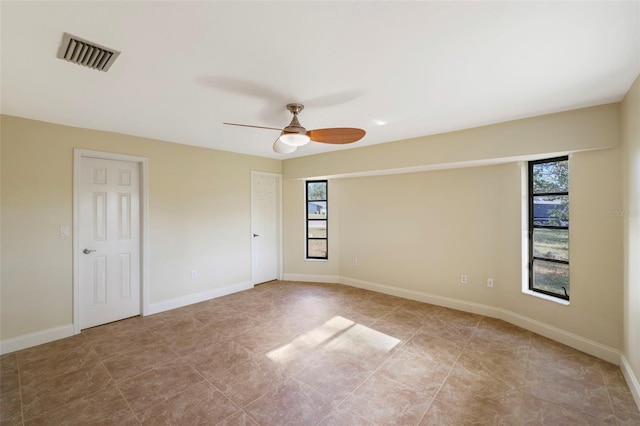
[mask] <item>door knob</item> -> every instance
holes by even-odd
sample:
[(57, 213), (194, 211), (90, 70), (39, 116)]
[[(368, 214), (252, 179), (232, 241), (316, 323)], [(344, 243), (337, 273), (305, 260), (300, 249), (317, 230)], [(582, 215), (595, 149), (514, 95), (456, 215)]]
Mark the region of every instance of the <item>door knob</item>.
[(97, 250), (91, 250), (87, 248), (86, 247), (83, 251), (84, 254), (89, 254), (96, 251)]
[(259, 234), (253, 233), (253, 237), (256, 238), (254, 237), (259, 237)]

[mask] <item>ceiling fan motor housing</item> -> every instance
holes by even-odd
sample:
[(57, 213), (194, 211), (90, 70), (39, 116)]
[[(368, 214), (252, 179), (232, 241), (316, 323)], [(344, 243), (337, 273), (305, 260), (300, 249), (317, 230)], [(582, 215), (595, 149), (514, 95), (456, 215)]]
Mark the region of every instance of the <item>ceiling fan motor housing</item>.
[(287, 109), (293, 114), (292, 122), (286, 127), (282, 130), (286, 133), (306, 134), (306, 130), (299, 122), (297, 116), (305, 107), (301, 104), (296, 103), (292, 103), (287, 105)]
[(306, 130), (305, 128), (301, 126), (296, 117), (292, 120), (292, 121), (288, 126), (283, 129), (284, 133), (306, 134)]

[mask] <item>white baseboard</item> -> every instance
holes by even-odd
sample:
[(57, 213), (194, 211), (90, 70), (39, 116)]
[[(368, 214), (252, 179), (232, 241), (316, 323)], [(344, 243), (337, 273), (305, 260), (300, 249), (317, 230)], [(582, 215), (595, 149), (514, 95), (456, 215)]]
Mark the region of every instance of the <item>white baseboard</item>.
[(283, 276), (283, 280), (288, 281), (308, 282), (325, 283), (340, 283), (340, 276), (323, 275), (303, 274), (288, 274), (284, 273)]
[(501, 319), (518, 326), (578, 350), (616, 365), (620, 365), (621, 352), (618, 350), (558, 328), (507, 310), (502, 310), (502, 315)]
[[(0, 355), (13, 352), (46, 343), (74, 335), (74, 325), (70, 324), (15, 337), (0, 341)], [(154, 314), (223, 296), (246, 290), (253, 288), (252, 282), (244, 282), (231, 285), (181, 297), (149, 305), (148, 315)]]
[(149, 304), (149, 309), (147, 314), (150, 315), (182, 307), (201, 302), (250, 289), (254, 287), (251, 282), (247, 281), (198, 293), (186, 295), (184, 296), (157, 303)]
[(487, 305), (479, 304), (441, 296), (434, 295), (422, 292), (394, 287), (355, 279), (346, 277), (341, 277), (339, 282), (342, 284), (373, 291), (436, 305), (467, 312), (474, 313), (491, 317), (499, 317), (499, 309)]
[(624, 376), (632, 394), (635, 401), (640, 410), (640, 382), (639, 377), (635, 374), (630, 365), (627, 359), (623, 354), (621, 357), (621, 370)]
[[(624, 356), (617, 350), (555, 327), (510, 311), (476, 303), (400, 288), (345, 277), (303, 274), (284, 274), (284, 279), (291, 281), (337, 283), (450, 308), (483, 315), (503, 320), (614, 364), (620, 365), (636, 401), (640, 407), (640, 385), (638, 380)], [(3, 340), (0, 341), (0, 354), (10, 353), (74, 335), (73, 323)], [(149, 305), (149, 314), (154, 314), (254, 288), (250, 281), (240, 283), (185, 296)]]
[(477, 303), (439, 296), (417, 291), (388, 286), (345, 277), (341, 277), (339, 283), (356, 287), (396, 296), (482, 315), (503, 320), (591, 355), (617, 365), (621, 363), (621, 352), (617, 350), (555, 327), (507, 310)]
[(6, 354), (53, 341), (64, 338), (69, 337), (74, 335), (74, 328), (73, 324), (69, 324), (18, 336), (13, 338), (5, 339), (0, 341), (0, 355)]

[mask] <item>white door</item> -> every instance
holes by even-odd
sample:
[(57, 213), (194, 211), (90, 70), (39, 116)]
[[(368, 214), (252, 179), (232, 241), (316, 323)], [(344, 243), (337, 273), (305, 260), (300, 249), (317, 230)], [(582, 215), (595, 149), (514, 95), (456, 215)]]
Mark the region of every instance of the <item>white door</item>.
[(279, 270), (279, 195), (280, 179), (279, 175), (275, 175), (252, 172), (252, 284), (257, 284), (277, 279)]
[(82, 157), (80, 167), (79, 198), (79, 271), (80, 329), (87, 328), (140, 314), (140, 202), (139, 163)]

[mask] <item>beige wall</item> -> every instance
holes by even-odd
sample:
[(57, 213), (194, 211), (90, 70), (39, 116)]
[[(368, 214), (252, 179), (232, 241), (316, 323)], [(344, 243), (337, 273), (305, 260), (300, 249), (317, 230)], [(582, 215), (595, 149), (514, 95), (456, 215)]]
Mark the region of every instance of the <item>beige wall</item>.
[[(620, 104), (612, 104), (406, 141), (289, 160), (282, 165), (286, 180), (317, 176), (342, 177), (357, 173), (374, 173), (379, 170), (429, 168), (485, 164), (493, 159), (504, 164), (389, 175), (330, 179), (329, 188), (332, 198), (329, 223), (336, 252), (328, 254), (334, 263), (311, 265), (302, 259), (302, 251), (286, 256), (285, 272), (290, 276), (301, 274), (330, 275), (417, 293), (449, 298), (469, 303), (494, 307), (596, 343), (615, 350), (622, 350), (623, 267), (622, 220), (606, 213), (622, 208), (622, 150), (620, 146)], [(541, 158), (571, 151), (571, 304), (566, 306), (522, 293), (522, 165), (514, 159)], [(301, 180), (288, 180), (285, 186), (285, 217), (302, 217), (303, 185)], [(292, 242), (302, 247), (304, 223), (299, 218), (297, 223), (286, 223), (285, 248), (290, 251)], [(488, 276), (496, 279), (493, 290), (485, 287)], [(468, 275), (469, 285), (460, 284), (460, 274)]]
[[(72, 238), (60, 238), (60, 225), (72, 225), (73, 148), (80, 148), (141, 156), (149, 158), (149, 239), (150, 303), (157, 303), (230, 285), (250, 281), (250, 170), (258, 170), (281, 173), (281, 161), (211, 150), (112, 133), (80, 129), (2, 115), (1, 120), (1, 196), (2, 267), (1, 276), (1, 338), (6, 339), (72, 323)], [(192, 280), (189, 272), (194, 269), (198, 270), (198, 279)]]
[[(622, 348), (622, 222), (605, 214), (605, 210), (619, 209), (622, 203), (620, 187), (620, 148), (574, 154), (570, 161), (571, 179), (571, 304), (566, 306), (521, 293), (521, 217), (520, 166), (516, 163), (493, 166), (386, 176), (346, 179), (339, 182), (340, 199), (340, 276), (347, 278), (501, 308), (616, 349)], [(494, 289), (486, 286), (487, 277), (495, 278)], [(460, 274), (468, 275), (468, 284), (460, 284)], [(353, 266), (353, 258), (358, 258), (358, 266)]]
[[(620, 103), (406, 141), (289, 160), (282, 162), (116, 134), (67, 127), (2, 115), (0, 155), (2, 215), (1, 338), (6, 339), (72, 322), (71, 238), (59, 238), (59, 225), (71, 225), (73, 147), (149, 157), (150, 167), (150, 303), (156, 303), (250, 280), (250, 169), (284, 173), (284, 272), (290, 276), (344, 277), (504, 309), (601, 344), (624, 351), (637, 374), (640, 355), (637, 350), (640, 339), (635, 321), (639, 313), (637, 260), (639, 251), (637, 216), (627, 215), (626, 254), (623, 258), (623, 220), (606, 212), (638, 209), (639, 143), (637, 118), (639, 90), (637, 81), (622, 107), (627, 172), (626, 206), (623, 201), (620, 136)], [(571, 253), (572, 301), (568, 307), (521, 294), (521, 167), (515, 159), (575, 151), (571, 160)], [(304, 184), (301, 178), (404, 168), (430, 168), (483, 164), (496, 160), (505, 164), (414, 173), (329, 180), (329, 262), (304, 261)], [(489, 290), (484, 283), (488, 276), (495, 278), (495, 287)], [(458, 282), (462, 272), (470, 277), (467, 286)], [(623, 299), (627, 326), (622, 339)], [(189, 272), (198, 268), (200, 278), (192, 281)]]
[[(478, 303), (491, 304), (496, 293), (482, 284), (489, 276), (497, 279), (498, 265), (496, 257), (502, 208), (499, 183), (504, 173), (504, 166), (494, 166), (409, 174), (347, 179), (341, 182), (340, 200), (341, 216), (340, 241), (342, 259), (340, 274), (348, 278)], [(469, 282), (466, 286), (460, 284), (460, 274), (467, 274)], [(353, 258), (358, 259), (357, 267), (353, 265)]]
[(624, 274), (624, 349), (623, 353), (636, 379), (636, 401), (640, 407), (640, 340), (640, 76), (632, 86), (622, 103), (622, 137), (624, 149), (625, 185), (625, 202), (622, 216), (618, 220), (624, 220), (624, 245), (625, 249), (624, 258), (625, 263)]
[(376, 145), (286, 160), (283, 166), (284, 179), (295, 179), (356, 174), (367, 174), (383, 170), (448, 167), (464, 165), (513, 161), (519, 158), (614, 147), (619, 145), (619, 103), (600, 106), (529, 118), (459, 131)]

